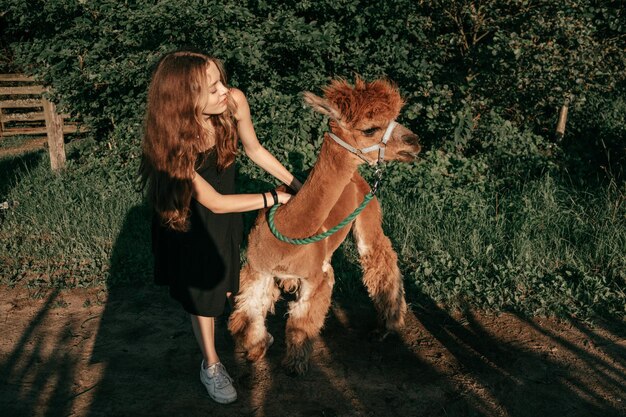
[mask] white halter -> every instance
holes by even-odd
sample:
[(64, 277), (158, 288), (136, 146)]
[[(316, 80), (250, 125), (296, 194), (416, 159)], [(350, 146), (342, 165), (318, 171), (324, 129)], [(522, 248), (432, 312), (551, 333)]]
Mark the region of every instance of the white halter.
[[(327, 132), (331, 138), (340, 145), (366, 162), (370, 165), (375, 165), (378, 163), (383, 161), (385, 152), (386, 145), (397, 123), (397, 122), (391, 120), (381, 140), (378, 144), (368, 147), (360, 149), (355, 148), (347, 143), (331, 132)], [(377, 160), (373, 161), (373, 162), (365, 158), (364, 154), (375, 151), (379, 151)]]

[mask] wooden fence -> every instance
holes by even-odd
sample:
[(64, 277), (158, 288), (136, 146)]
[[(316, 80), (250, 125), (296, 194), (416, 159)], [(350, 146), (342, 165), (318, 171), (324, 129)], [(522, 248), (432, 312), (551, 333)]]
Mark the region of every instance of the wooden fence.
[(52, 170), (57, 171), (63, 168), (65, 164), (64, 135), (83, 131), (74, 123), (67, 123), (63, 121), (69, 115), (58, 115), (55, 104), (42, 97), (46, 89), (42, 86), (37, 84), (33, 78), (17, 74), (0, 74), (0, 139), (11, 136), (25, 135), (35, 138), (47, 138)]

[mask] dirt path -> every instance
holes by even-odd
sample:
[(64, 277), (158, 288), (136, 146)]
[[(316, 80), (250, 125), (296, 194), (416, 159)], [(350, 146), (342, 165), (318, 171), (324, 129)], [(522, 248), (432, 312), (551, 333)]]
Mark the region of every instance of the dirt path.
[(0, 416), (418, 416), (626, 416), (626, 332), (624, 323), (605, 323), (590, 327), (579, 322), (542, 319), (527, 320), (507, 313), (499, 316), (469, 314), (452, 316), (428, 302), (414, 303), (404, 335), (381, 342), (369, 341), (368, 334), (376, 320), (368, 300), (357, 303), (334, 302), (321, 337), (317, 342), (310, 372), (302, 378), (288, 377), (279, 366), (284, 349), (284, 303), (280, 304), (276, 315), (269, 318), (269, 328), (277, 340), (263, 362), (251, 365), (233, 352), (233, 344), (221, 323), (219, 330), (221, 358), (235, 379), (240, 399), (230, 406), (218, 406), (207, 397), (197, 377), (200, 359), (186, 315), (159, 288), (117, 289), (108, 293), (92, 289), (30, 294), (28, 290), (1, 287), (0, 318), (2, 333), (0, 340)]

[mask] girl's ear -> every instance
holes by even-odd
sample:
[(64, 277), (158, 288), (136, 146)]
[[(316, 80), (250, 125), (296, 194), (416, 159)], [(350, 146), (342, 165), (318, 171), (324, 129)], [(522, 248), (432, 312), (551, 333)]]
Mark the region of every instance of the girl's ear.
[(342, 120), (342, 116), (338, 108), (332, 103), (327, 100), (320, 97), (310, 92), (304, 92), (304, 101), (315, 111), (322, 114), (326, 115), (337, 122), (341, 125), (343, 125)]

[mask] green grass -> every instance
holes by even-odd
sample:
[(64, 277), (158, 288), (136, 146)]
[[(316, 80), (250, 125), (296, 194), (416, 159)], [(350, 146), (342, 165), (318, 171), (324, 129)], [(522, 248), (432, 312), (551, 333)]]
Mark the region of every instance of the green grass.
[(149, 248), (144, 244), (149, 234), (147, 215), (141, 215), (147, 210), (144, 205), (131, 176), (112, 178), (105, 175), (106, 170), (89, 170), (70, 162), (65, 173), (59, 175), (51, 173), (46, 153), (39, 153), (39, 160), (34, 160), (19, 173), (11, 188), (6, 193), (5, 199), (19, 202), (19, 206), (4, 213), (0, 226), (0, 263), (2, 267), (0, 279), (3, 284), (36, 287), (69, 287), (103, 285), (120, 282), (140, 282), (145, 280), (149, 272)]
[[(624, 317), (626, 269), (626, 216), (625, 189), (613, 184), (583, 191), (569, 186), (547, 174), (520, 184), (514, 189), (489, 192), (481, 188), (452, 187), (435, 191), (414, 190), (409, 193), (383, 187), (381, 197), (384, 213), (384, 227), (398, 253), (410, 301), (427, 297), (452, 309), (477, 308), (496, 311), (509, 310), (531, 315), (570, 315), (586, 318), (597, 316)], [(11, 168), (14, 175), (5, 177), (0, 184), (3, 200), (19, 201), (19, 207), (3, 212), (0, 222), (0, 283), (35, 288), (97, 286), (151, 282), (149, 211), (136, 189), (132, 168), (113, 175), (106, 166), (78, 163), (71, 158), (66, 171), (60, 175), (51, 174), (46, 153), (38, 153), (0, 161), (0, 166)], [(362, 295), (358, 257), (353, 243), (347, 240), (333, 258), (337, 280), (336, 291), (343, 296)]]
[[(623, 316), (625, 311), (626, 291), (626, 210), (624, 190), (612, 185), (592, 191), (571, 191), (548, 174), (513, 191), (490, 195), (484, 193), (450, 190), (448, 199), (423, 194), (411, 199), (392, 193), (383, 195), (385, 226), (399, 253), (405, 278), (414, 291), (454, 308), (477, 307), (495, 310), (512, 310), (527, 314), (564, 314), (585, 317), (596, 315)], [(461, 211), (455, 209), (464, 203), (467, 207)]]
[(15, 136), (2, 137), (0, 140), (0, 150), (5, 149), (10, 149), (18, 147), (22, 145), (27, 141), (32, 140), (32, 137), (21, 135)]

